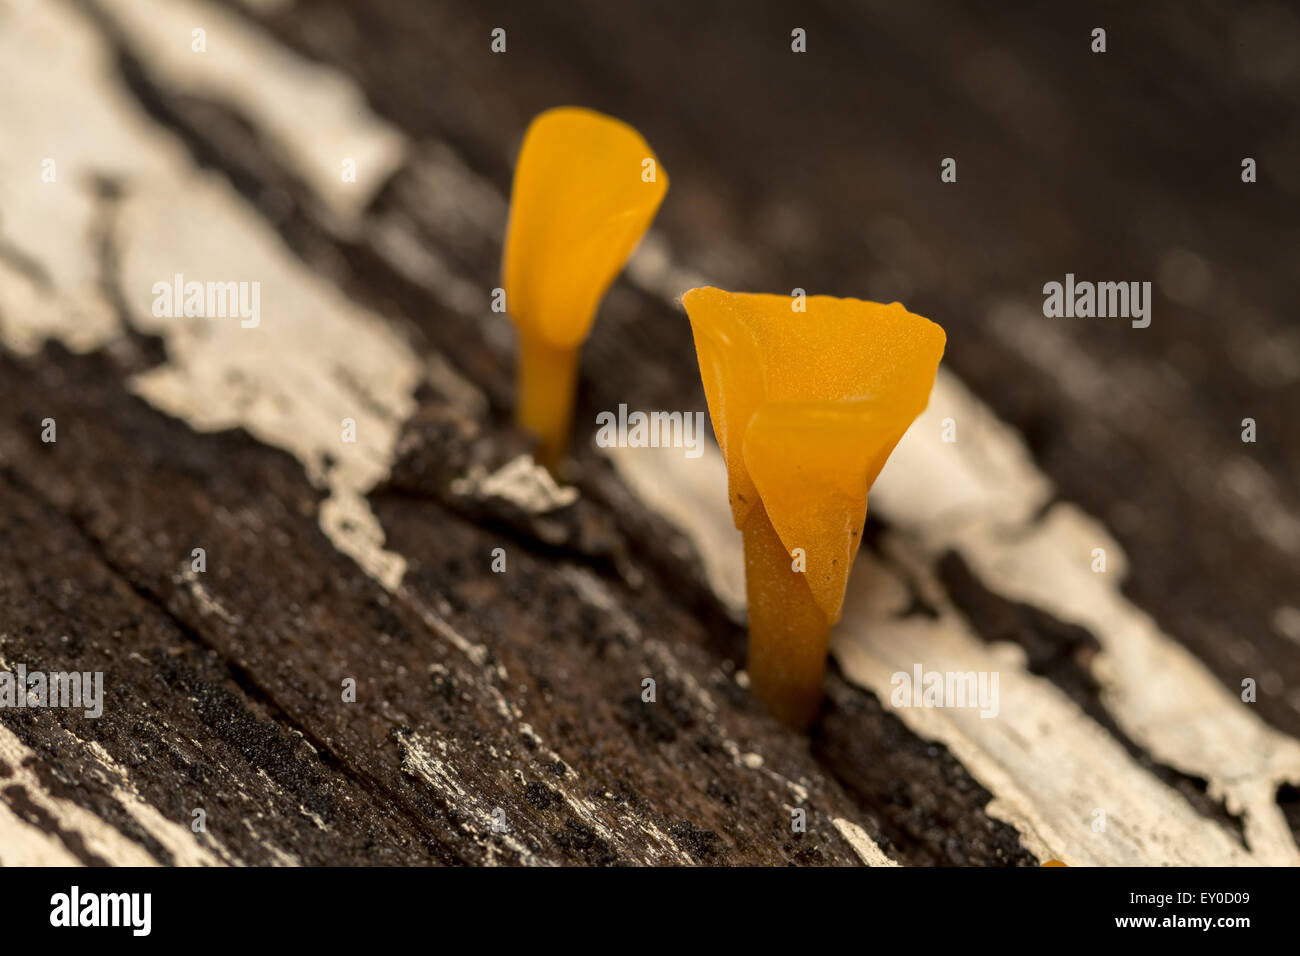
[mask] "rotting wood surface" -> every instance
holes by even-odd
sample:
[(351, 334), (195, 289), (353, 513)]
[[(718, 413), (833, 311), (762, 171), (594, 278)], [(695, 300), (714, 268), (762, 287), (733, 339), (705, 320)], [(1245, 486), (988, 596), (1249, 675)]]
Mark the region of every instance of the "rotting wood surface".
[[(1296, 498), (1298, 350), (1281, 276), (1297, 251), (1295, 195), (1277, 176), (1243, 188), (1235, 154), (1196, 141), (1202, 124), (1274, 168), (1295, 153), (1282, 118), (1298, 104), (1265, 55), (1285, 57), (1288, 29), (1227, 8), (1170, 34), (1155, 14), (1127, 14), (1109, 29), (1150, 54), (1089, 60), (1081, 26), (1012, 7), (977, 23), (959, 8), (935, 11), (800, 9), (816, 55), (789, 56), (787, 15), (721, 7), (647, 14), (582, 3), (544, 14), (529, 5), (283, 4), (7, 3), (0, 100), (7, 136), (0, 154), (0, 662), (104, 672), (110, 700), (99, 720), (56, 709), (0, 711), (0, 863), (778, 863), (1295, 862), (1300, 753)], [(702, 409), (688, 327), (671, 299), (694, 282), (899, 298), (949, 329), (950, 353), (930, 411), (881, 478), (820, 724), (809, 740), (772, 724), (744, 691), (735, 561), (713, 465), (686, 474), (679, 459), (581, 451), (578, 503), (548, 510), (474, 491), (525, 449), (508, 424), (511, 342), (505, 318), (489, 313), (514, 145), (533, 112), (574, 101), (622, 115), (647, 133), (674, 180), (658, 226), (606, 302), (586, 353), (579, 422), (608, 407)], [(1069, 271), (1098, 278), (1163, 277), (1150, 329), (1036, 317), (1040, 285)], [(922, 656), (927, 667), (999, 667), (1007, 700), (992, 722), (890, 707), (888, 677)], [(222, 278), (262, 279), (264, 327), (206, 327), (150, 314), (153, 282), (220, 269)], [(1234, 35), (1261, 54), (1188, 81)], [(363, 158), (359, 180), (345, 188), (328, 175), (341, 154)], [(1083, 579), (1095, 543), (1110, 549), (1109, 578)], [(173, 45), (206, 23), (208, 60)], [(939, 184), (938, 159), (959, 155), (959, 184)], [(930, 442), (949, 413), (961, 429), (955, 446)], [(485, 38), (502, 24), (511, 52), (493, 59)], [(1249, 414), (1267, 437), (1243, 446), (1238, 421)], [(40, 185), (35, 172), (53, 149), (59, 181)], [(1256, 704), (1235, 700), (1246, 676), (1259, 682)], [(357, 444), (338, 441), (343, 417), (358, 422)], [(508, 573), (489, 571), (495, 547), (508, 552)], [(658, 701), (641, 702), (642, 678), (657, 679)], [(207, 571), (191, 572), (192, 548), (205, 548)], [(58, 442), (40, 441), (44, 419), (57, 421)]]

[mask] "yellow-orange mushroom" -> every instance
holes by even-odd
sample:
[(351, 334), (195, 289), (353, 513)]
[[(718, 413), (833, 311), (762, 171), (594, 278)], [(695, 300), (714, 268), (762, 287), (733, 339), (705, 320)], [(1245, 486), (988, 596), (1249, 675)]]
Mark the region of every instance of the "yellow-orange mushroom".
[(537, 115), (526, 132), (516, 166), (503, 266), (507, 307), (518, 330), (516, 421), (539, 437), (539, 461), (553, 469), (568, 450), (579, 354), (604, 294), (651, 223), (668, 187), (668, 178), (645, 140), (635, 129), (616, 119), (583, 108), (561, 107)]
[(691, 322), (709, 411), (728, 472), (730, 502), (736, 527), (743, 532), (749, 612), (749, 674), (754, 692), (777, 718), (802, 729), (814, 720), (820, 700), (831, 626), (839, 620), (849, 572), (861, 542), (869, 489), (905, 431), (926, 406), (947, 338), (941, 327), (895, 303), (889, 305), (820, 295), (795, 300), (788, 296), (732, 293), (706, 287), (689, 290), (682, 299)]

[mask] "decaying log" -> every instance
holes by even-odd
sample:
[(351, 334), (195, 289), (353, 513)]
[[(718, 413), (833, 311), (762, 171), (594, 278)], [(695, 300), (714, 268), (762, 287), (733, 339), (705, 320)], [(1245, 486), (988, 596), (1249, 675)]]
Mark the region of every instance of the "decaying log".
[[(1296, 195), (1270, 173), (1243, 195), (1235, 159), (1190, 133), (1212, 111), (1217, 137), (1280, 165), (1294, 92), (1243, 59), (1222, 70), (1224, 37), (1261, 34), (1228, 6), (1171, 35), (1157, 12), (1129, 11), (1110, 28), (1145, 56), (1089, 60), (1080, 26), (1014, 5), (985, 19), (963, 9), (799, 10), (813, 52), (790, 56), (784, 17), (738, 5), (644, 11), (595, 3), (462, 5), (21, 0), (6, 6), (0, 44), (0, 558), (0, 669), (103, 671), (107, 696), (102, 718), (67, 709), (0, 709), (0, 863), (325, 864), (951, 864), (1300, 862), (1299, 498), (1282, 476), (1300, 467), (1298, 343), (1287, 327), (1286, 269), (1296, 247)], [(773, 723), (746, 692), (739, 562), (714, 445), (696, 465), (675, 450), (577, 448), (570, 485), (552, 488), (527, 464), (528, 440), (510, 426), (509, 322), (486, 307), (497, 276), (514, 146), (534, 112), (577, 101), (629, 118), (654, 142), (674, 185), (657, 226), (607, 299), (584, 357), (579, 426), (610, 407), (704, 409), (689, 330), (673, 298), (694, 283), (899, 298), (949, 329), (950, 349), (931, 404), (880, 479), (818, 726), (805, 738)], [(1157, 276), (1154, 322), (1144, 330), (1036, 315), (1042, 283), (1065, 274)], [(177, 275), (262, 283), (258, 327), (156, 314), (153, 285)], [(911, 668), (1000, 674), (999, 716), (898, 706), (891, 680)], [(200, 57), (180, 42), (198, 25), (211, 45)], [(486, 37), (502, 24), (511, 52), (493, 58)], [(939, 182), (939, 159), (958, 156), (958, 184)], [(40, 183), (40, 150), (53, 151), (58, 179)], [(1259, 442), (1240, 442), (1242, 418), (1259, 422)], [(335, 175), (345, 157), (359, 159), (355, 183)], [(35, 89), (17, 79), (62, 64)]]

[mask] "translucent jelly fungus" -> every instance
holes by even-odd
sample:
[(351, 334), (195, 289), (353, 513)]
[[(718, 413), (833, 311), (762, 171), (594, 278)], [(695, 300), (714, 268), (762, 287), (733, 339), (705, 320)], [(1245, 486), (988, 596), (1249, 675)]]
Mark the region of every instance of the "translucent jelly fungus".
[(540, 439), (539, 459), (552, 469), (563, 458), (569, 442), (579, 353), (603, 296), (649, 226), (668, 188), (668, 178), (647, 143), (635, 129), (616, 119), (586, 109), (565, 107), (546, 111), (535, 118), (525, 134), (515, 173), (503, 268), (507, 307), (519, 334), (516, 420)]
[(902, 435), (926, 406), (947, 338), (941, 327), (895, 303), (889, 305), (820, 295), (799, 300), (777, 295), (730, 293), (708, 287), (689, 290), (682, 299), (690, 320), (711, 418), (727, 466), (730, 502), (736, 527), (743, 532), (749, 612), (749, 674), (754, 691), (774, 715), (792, 726), (805, 727), (815, 718), (820, 700), (831, 627), (840, 617), (849, 572), (861, 542), (869, 489)]

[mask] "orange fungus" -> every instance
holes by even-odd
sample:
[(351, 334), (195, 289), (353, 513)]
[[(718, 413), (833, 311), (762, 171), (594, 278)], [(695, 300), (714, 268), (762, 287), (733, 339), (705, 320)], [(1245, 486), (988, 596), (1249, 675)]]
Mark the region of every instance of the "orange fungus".
[(839, 619), (850, 570), (860, 544), (869, 490), (898, 441), (926, 406), (947, 337), (938, 325), (900, 306), (826, 296), (800, 297), (731, 293), (708, 287), (689, 290), (682, 299), (692, 326), (711, 418), (727, 466), (731, 507), (735, 524), (744, 534), (750, 618), (750, 677), (755, 691), (778, 717), (798, 726), (811, 722), (820, 698), (830, 627)]
[(642, 135), (622, 121), (583, 108), (563, 107), (546, 111), (535, 118), (525, 134), (515, 172), (503, 267), (507, 307), (519, 333), (517, 418), (521, 425), (538, 435), (542, 462), (554, 467), (568, 446), (580, 346), (587, 336), (600, 301), (652, 221), (668, 187), (668, 178)]

